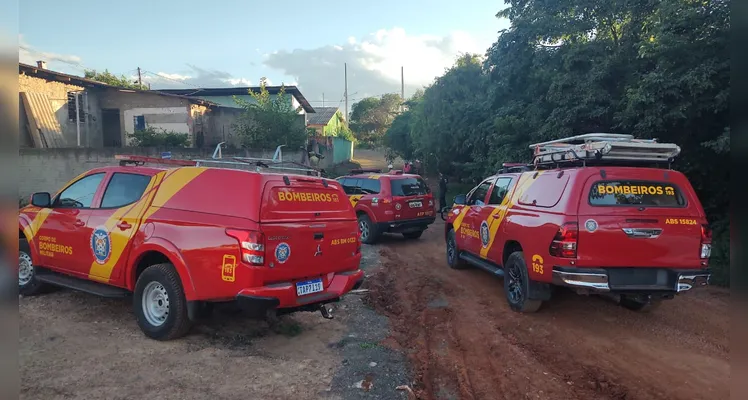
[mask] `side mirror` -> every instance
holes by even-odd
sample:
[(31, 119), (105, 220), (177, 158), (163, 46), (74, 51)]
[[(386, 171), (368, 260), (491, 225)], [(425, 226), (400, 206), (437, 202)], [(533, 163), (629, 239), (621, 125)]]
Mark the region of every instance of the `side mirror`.
[(46, 192), (38, 192), (31, 195), (31, 204), (36, 207), (47, 208), (51, 207), (51, 197), (50, 193)]
[(462, 194), (455, 196), (454, 203), (456, 205), (465, 205), (466, 203), (466, 195)]

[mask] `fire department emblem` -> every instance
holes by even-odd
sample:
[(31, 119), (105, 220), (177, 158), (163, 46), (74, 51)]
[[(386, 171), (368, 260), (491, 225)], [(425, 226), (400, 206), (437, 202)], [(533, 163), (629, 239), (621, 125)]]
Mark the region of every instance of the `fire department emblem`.
[(489, 227), (487, 222), (483, 221), (481, 224), (480, 229), (480, 234), (482, 245), (485, 248), (489, 245), (490, 237)]
[(290, 246), (286, 243), (285, 242), (277, 245), (275, 251), (275, 257), (279, 263), (285, 263), (290, 257)]
[(596, 231), (598, 228), (598, 224), (594, 219), (590, 219), (585, 222), (585, 227), (587, 231), (591, 233)]
[(111, 253), (111, 240), (109, 232), (103, 226), (95, 229), (92, 234), (91, 239), (91, 247), (95, 260), (99, 264), (105, 264), (109, 260)]

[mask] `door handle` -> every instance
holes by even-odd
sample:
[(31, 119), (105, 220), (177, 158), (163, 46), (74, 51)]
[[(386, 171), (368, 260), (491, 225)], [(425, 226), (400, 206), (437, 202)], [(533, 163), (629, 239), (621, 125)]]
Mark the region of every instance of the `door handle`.
[(121, 222), (117, 224), (117, 228), (118, 227), (122, 230), (126, 230), (131, 228), (133, 226), (129, 224), (129, 223), (125, 221), (121, 221)]
[(78, 227), (82, 227), (85, 226), (85, 222), (79, 219), (78, 219), (74, 222), (74, 226)]

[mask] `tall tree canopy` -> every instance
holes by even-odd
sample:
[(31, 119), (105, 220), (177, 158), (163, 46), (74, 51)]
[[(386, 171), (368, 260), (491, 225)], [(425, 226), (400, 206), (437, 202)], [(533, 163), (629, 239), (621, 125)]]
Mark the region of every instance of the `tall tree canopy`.
[[(618, 132), (680, 144), (682, 152), (674, 167), (687, 174), (698, 193), (715, 231), (714, 263), (729, 265), (729, 238), (728, 205), (730, 134), (729, 126), (730, 64), (729, 45), (730, 25), (729, 0), (542, 0), (505, 0), (509, 7), (498, 13), (512, 22), (488, 50), (482, 63), (474, 56), (464, 55), (418, 99), (411, 99), (413, 106), (393, 121), (386, 142), (397, 154), (424, 158), (432, 170), (438, 169), (472, 179), (479, 179), (494, 172), (502, 162), (529, 161), (528, 144), (590, 132)], [(724, 273), (716, 279), (727, 280)]]
[(397, 94), (386, 94), (379, 97), (367, 97), (352, 105), (350, 117), (350, 127), (359, 143), (368, 146), (380, 146), (383, 142), (383, 138), (385, 133), (392, 123), (400, 108), (403, 99)]

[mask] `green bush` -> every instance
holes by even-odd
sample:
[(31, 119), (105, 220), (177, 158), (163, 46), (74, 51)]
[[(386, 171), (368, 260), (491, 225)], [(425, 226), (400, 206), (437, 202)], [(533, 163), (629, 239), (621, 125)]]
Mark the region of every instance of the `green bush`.
[(168, 131), (162, 128), (157, 128), (149, 126), (143, 130), (139, 130), (129, 136), (132, 140), (132, 144), (137, 147), (186, 147), (190, 144), (188, 136), (186, 133), (179, 133), (172, 131)]

